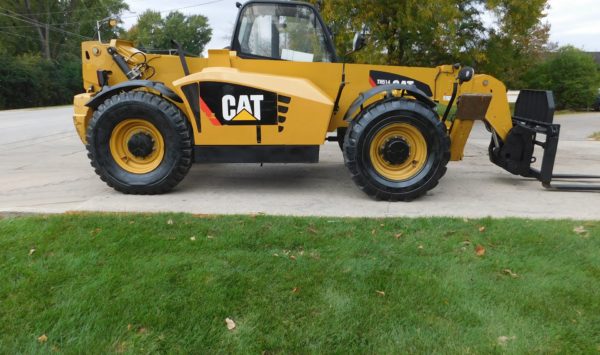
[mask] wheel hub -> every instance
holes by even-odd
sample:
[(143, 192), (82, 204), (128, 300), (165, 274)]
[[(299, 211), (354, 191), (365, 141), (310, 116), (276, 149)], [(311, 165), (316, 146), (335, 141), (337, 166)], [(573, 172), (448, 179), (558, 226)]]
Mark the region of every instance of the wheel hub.
[(154, 149), (154, 141), (151, 135), (142, 132), (138, 132), (131, 136), (127, 143), (127, 147), (130, 152), (135, 156), (142, 159), (147, 157), (151, 155)]
[(397, 137), (393, 137), (385, 142), (382, 151), (383, 158), (388, 162), (393, 165), (400, 165), (407, 161), (410, 155), (410, 146), (403, 138)]

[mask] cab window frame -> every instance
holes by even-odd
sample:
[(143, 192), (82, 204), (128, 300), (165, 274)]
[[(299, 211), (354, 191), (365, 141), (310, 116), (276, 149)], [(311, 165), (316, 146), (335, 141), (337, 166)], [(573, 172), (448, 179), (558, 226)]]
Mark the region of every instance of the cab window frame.
[[(300, 6), (308, 8), (312, 11), (322, 30), (323, 34), (323, 40), (326, 50), (330, 53), (331, 57), (330, 63), (334, 63), (338, 62), (338, 59), (329, 29), (325, 24), (319, 12), (312, 4), (295, 1), (249, 1), (240, 8), (237, 17), (235, 30), (233, 34), (230, 47), (232, 51), (236, 51), (238, 56), (245, 59), (259, 59), (266, 60), (289, 61), (289, 60), (278, 58), (274, 58), (270, 56), (264, 56), (248, 53), (242, 51), (241, 44), (238, 39), (241, 30), (244, 11), (250, 6), (257, 5), (295, 6)], [(248, 36), (249, 32), (244, 34)], [(327, 63), (329, 62), (323, 61), (322, 63)]]

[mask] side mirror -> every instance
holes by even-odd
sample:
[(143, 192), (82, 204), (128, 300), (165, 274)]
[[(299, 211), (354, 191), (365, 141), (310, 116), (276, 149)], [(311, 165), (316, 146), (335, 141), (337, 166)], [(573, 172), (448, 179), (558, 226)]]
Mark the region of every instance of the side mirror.
[(110, 28), (115, 28), (118, 24), (118, 20), (114, 18), (108, 17), (105, 18), (97, 21), (96, 22), (96, 27), (98, 39), (99, 42), (102, 42), (101, 37), (101, 28), (106, 25)]
[(362, 31), (356, 33), (353, 40), (352, 51), (355, 52), (363, 48), (366, 44), (366, 40), (364, 35)]
[(458, 79), (460, 84), (465, 83), (463, 82), (468, 82), (472, 79), (475, 74), (474, 68), (466, 66), (468, 67), (463, 67), (460, 71), (458, 75)]

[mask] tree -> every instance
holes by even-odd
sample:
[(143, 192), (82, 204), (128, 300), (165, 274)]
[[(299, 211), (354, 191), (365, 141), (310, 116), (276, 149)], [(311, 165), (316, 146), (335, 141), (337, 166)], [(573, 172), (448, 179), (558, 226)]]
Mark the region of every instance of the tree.
[[(321, 5), (323, 15), (336, 35), (336, 46), (341, 54), (349, 52), (352, 35), (365, 25), (368, 30), (369, 42), (366, 48), (348, 58), (360, 62), (414, 66), (433, 66), (441, 64), (458, 62), (476, 67), (509, 82), (516, 77), (520, 77), (527, 69), (522, 66), (540, 57), (548, 38), (549, 26), (541, 22), (547, 5), (547, 0), (524, 1), (520, 0), (449, 0), (445, 1), (393, 0), (366, 1), (360, 0), (311, 0)], [(494, 18), (493, 25), (482, 19), (486, 17)]]
[(543, 88), (553, 91), (556, 103), (557, 109), (577, 109), (588, 108), (594, 101), (598, 93), (598, 89), (600, 86), (600, 77), (597, 64), (591, 56), (578, 49), (571, 46), (567, 46), (559, 49), (555, 53), (551, 53), (545, 61), (531, 68), (525, 77), (525, 82), (527, 82), (530, 88)]
[(546, 0), (525, 1), (519, 0), (489, 0), (487, 5), (497, 19), (495, 26), (488, 31), (489, 37), (485, 44), (485, 57), (480, 64), (482, 69), (501, 77), (507, 86), (520, 89), (525, 84), (521, 79), (534, 64), (541, 62), (550, 45), (548, 43), (550, 27), (548, 23), (543, 23), (541, 19), (542, 13), (547, 7)]
[(94, 37), (96, 21), (111, 16), (119, 17), (122, 12), (128, 9), (128, 5), (122, 0), (71, 0), (55, 1), (33, 0), (4, 0), (0, 6), (0, 48), (12, 55), (18, 55), (26, 53), (39, 53), (46, 59), (56, 59), (67, 56), (80, 56), (80, 41)]
[(212, 35), (212, 31), (208, 24), (208, 20), (205, 16), (199, 15), (185, 15), (178, 11), (170, 12), (164, 19), (158, 11), (146, 10), (139, 18), (137, 24), (132, 27), (126, 34), (127, 38), (135, 42), (137, 46), (149, 49), (167, 49), (172, 48), (171, 40), (174, 39), (181, 43), (184, 49), (191, 53), (199, 55), (203, 52), (206, 45), (210, 40)]

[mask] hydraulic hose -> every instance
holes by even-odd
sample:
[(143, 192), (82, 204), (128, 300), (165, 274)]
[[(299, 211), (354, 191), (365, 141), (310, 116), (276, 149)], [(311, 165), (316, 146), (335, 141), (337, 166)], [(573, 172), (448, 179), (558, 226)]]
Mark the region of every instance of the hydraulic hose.
[(117, 65), (129, 80), (135, 80), (141, 78), (141, 73), (133, 70), (131, 70), (124, 57), (119, 54), (114, 47), (109, 47), (107, 50), (109, 54), (110, 54)]
[(448, 106), (447, 106), (443, 116), (442, 122), (446, 122), (447, 118), (456, 98), (458, 90), (458, 84), (456, 81), (453, 85), (453, 89), (450, 101), (449, 100)]

